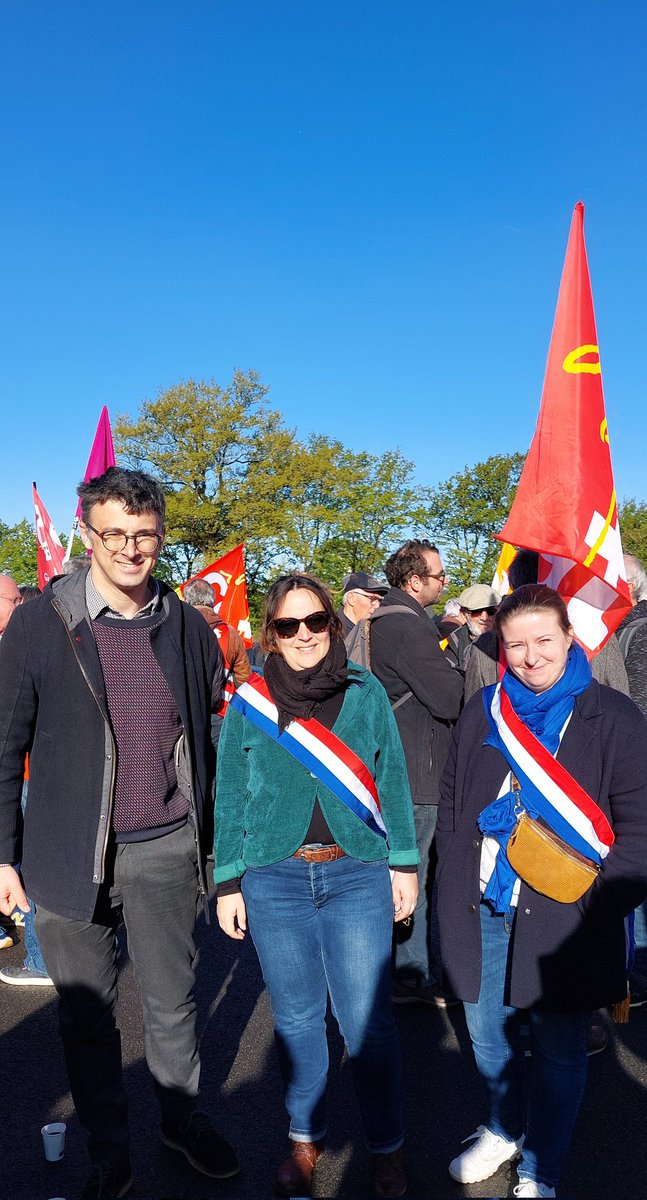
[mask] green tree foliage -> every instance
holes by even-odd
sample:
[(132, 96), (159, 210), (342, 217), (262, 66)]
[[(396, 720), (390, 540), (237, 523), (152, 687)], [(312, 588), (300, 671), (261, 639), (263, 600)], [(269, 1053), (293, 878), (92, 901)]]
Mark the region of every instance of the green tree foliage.
[(522, 453), (495, 455), (456, 474), (432, 490), (427, 512), (428, 528), (442, 549), (446, 568), (450, 573), (452, 582), (447, 594), (456, 594), (472, 583), (491, 581), (501, 547), (493, 538), (501, 530), (508, 515), (516, 490), (524, 460)]
[(415, 489), (412, 483), (413, 464), (405, 460), (398, 449), (379, 456), (351, 452), (341, 442), (316, 434), (295, 455), (290, 493), (290, 521), (285, 531), (285, 549), (293, 563), (301, 569), (314, 571), (328, 581), (339, 584), (344, 574), (353, 570), (381, 571), (386, 557), (395, 543), (424, 522), (425, 489)]
[(632, 498), (623, 501), (619, 509), (619, 517), (623, 551), (639, 559), (647, 569), (647, 505)]
[(15, 525), (10, 527), (0, 520), (0, 571), (10, 574), (18, 585), (37, 585), (37, 543), (33, 526), (24, 519)]
[(212, 381), (189, 380), (144, 403), (136, 420), (121, 415), (114, 426), (115, 448), (128, 465), (149, 471), (159, 479), (167, 495), (167, 543), (161, 563), (177, 584), (238, 543), (245, 542), (248, 589), (252, 613), (258, 612), (258, 598), (279, 570), (295, 568), (314, 571), (335, 587), (351, 569), (380, 570), (394, 542), (422, 522), (427, 494), (411, 484), (413, 467), (396, 449), (379, 456), (349, 451), (341, 442), (318, 434), (301, 444), (266, 401), (267, 391), (255, 372), (238, 372), (225, 390)]
[(266, 404), (267, 388), (262, 385), (256, 372), (236, 372), (230, 386), (224, 390), (213, 381), (186, 381), (144, 403), (136, 421), (120, 415), (114, 429), (116, 451), (129, 466), (147, 470), (160, 480), (167, 496), (167, 542), (163, 560), (177, 583), (241, 541), (246, 541), (249, 580), (252, 588), (260, 584), (268, 568), (268, 561), (278, 553), (276, 540), (283, 528), (288, 495), (289, 471), (295, 452), (294, 434), (283, 426), (281, 415)]

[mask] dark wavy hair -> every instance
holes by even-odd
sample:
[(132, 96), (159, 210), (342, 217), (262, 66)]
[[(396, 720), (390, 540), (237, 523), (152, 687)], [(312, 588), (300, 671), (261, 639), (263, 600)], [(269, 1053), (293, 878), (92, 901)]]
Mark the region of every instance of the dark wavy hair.
[(502, 637), (502, 626), (506, 621), (526, 613), (542, 613), (552, 611), (557, 616), (560, 627), (567, 634), (573, 631), (564, 599), (553, 589), (543, 584), (526, 584), (517, 588), (503, 599), (497, 608), (493, 623), (497, 636)]
[(122, 502), (127, 513), (137, 515), (150, 512), (157, 516), (163, 529), (165, 521), (165, 498), (161, 488), (155, 479), (143, 472), (119, 467), (110, 467), (102, 475), (78, 485), (77, 494), (81, 500), (83, 521), (87, 524), (92, 506), (114, 500)]
[(286, 596), (293, 590), (308, 590), (315, 595), (329, 618), (329, 627), (331, 638), (344, 636), (342, 624), (334, 609), (332, 595), (328, 587), (313, 575), (305, 572), (292, 572), (278, 578), (270, 588), (264, 601), (263, 618), (260, 633), (260, 641), (262, 649), (269, 652), (277, 652), (276, 639), (272, 625)]
[(388, 558), (384, 570), (390, 586), (402, 589), (413, 575), (418, 575), (422, 578), (428, 577), (428, 569), (424, 554), (430, 552), (438, 553), (438, 547), (427, 539), (421, 540), (411, 539), (406, 542)]

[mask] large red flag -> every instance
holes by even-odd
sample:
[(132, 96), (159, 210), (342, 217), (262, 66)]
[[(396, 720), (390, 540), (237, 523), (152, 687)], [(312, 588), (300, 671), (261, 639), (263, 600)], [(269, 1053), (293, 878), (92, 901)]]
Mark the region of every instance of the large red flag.
[(38, 545), (37, 552), (38, 585), (42, 590), (53, 577), (61, 573), (65, 554), (64, 548), (45, 508), (37, 493), (36, 484), (32, 484), (35, 518), (35, 528)]
[(584, 205), (578, 202), (574, 210), (549, 351), (538, 423), (508, 520), (499, 536), (500, 540), (541, 552), (539, 580), (555, 587), (565, 599), (576, 636), (591, 658), (606, 642), (631, 607), (625, 575), (593, 305), (583, 229)]
[(193, 576), (177, 589), (182, 596), (187, 583), (199, 578), (207, 580), (213, 587), (216, 593), (215, 611), (238, 631), (245, 645), (249, 647), (252, 643), (246, 585), (244, 554), (244, 544), (241, 544)]

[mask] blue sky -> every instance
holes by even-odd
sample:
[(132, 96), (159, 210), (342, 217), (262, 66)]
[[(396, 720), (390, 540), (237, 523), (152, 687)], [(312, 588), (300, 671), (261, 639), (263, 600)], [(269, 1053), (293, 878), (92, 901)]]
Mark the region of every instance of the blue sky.
[(400, 445), (421, 484), (435, 484), (492, 453), (526, 449), (533, 434), (572, 207), (582, 198), (618, 494), (646, 500), (645, 279), (647, 273), (645, 8), (615, 0), (470, 0), (444, 5), (425, 0), (5, 0), (0, 7), (1, 451), (0, 520), (31, 519), (32, 478), (60, 533), (67, 531), (100, 409), (135, 415), (141, 401), (189, 376), (227, 382), (235, 368), (259, 370), (273, 403), (301, 436), (320, 431), (376, 453)]

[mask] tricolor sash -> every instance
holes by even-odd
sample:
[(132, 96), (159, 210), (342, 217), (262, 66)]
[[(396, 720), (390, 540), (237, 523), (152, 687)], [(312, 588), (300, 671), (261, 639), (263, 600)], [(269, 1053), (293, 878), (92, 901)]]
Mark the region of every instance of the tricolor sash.
[(494, 741), (505, 757), (521, 785), (524, 806), (530, 815), (542, 818), (560, 838), (575, 850), (599, 865), (607, 855), (614, 840), (614, 834), (605, 814), (562, 764), (558, 762), (514, 711), (510, 698), (499, 682), (494, 689), (488, 713), (491, 725), (496, 732)]
[(272, 700), (266, 683), (260, 675), (254, 674), (231, 695), (229, 707), (236, 709), (276, 743), (284, 748), (314, 776), (321, 782), (375, 833), (385, 839), (387, 835), (380, 809), (380, 803), (375, 781), (366, 765), (348, 745), (314, 718), (292, 720), (283, 732), (279, 733), (277, 708)]

